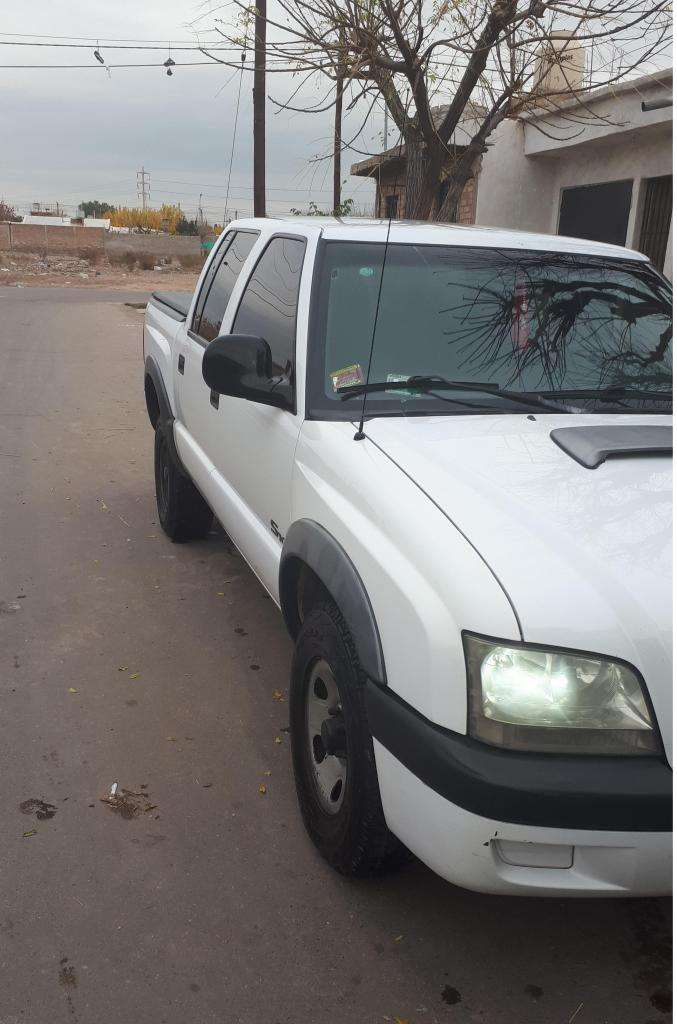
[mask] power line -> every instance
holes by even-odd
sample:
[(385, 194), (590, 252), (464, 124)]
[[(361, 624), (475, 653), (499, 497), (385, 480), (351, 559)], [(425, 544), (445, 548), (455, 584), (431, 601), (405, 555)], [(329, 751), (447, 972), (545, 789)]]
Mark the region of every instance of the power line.
[[(223, 191), (219, 186), (212, 183), (199, 182), (177, 179), (167, 179), (155, 178), (156, 183), (167, 184), (183, 184), (192, 186), (198, 188), (219, 190)], [(289, 186), (284, 185), (275, 187), (269, 186), (269, 190), (275, 191), (294, 192), (323, 191), (331, 192), (331, 189), (323, 189), (312, 186), (305, 187)], [(245, 185), (241, 186), (234, 185), (232, 189), (248, 188)], [(174, 193), (178, 195), (183, 193)]]
[[(41, 69), (78, 69), (100, 70), (100, 65), (95, 64), (79, 65), (62, 64), (60, 65), (47, 65), (43, 64), (35, 65), (24, 65), (0, 65), (0, 69), (28, 69), (32, 70)], [(166, 66), (164, 62), (159, 64), (151, 63), (111, 64), (105, 64), (105, 68), (116, 69), (145, 68), (162, 68)], [(171, 66), (181, 67), (204, 66), (219, 66), (210, 61), (194, 61), (192, 62), (176, 62)]]
[[(135, 42), (151, 44), (154, 43), (161, 43), (165, 45), (172, 41), (165, 39), (149, 39), (118, 37), (103, 37), (99, 35), (84, 36), (64, 35), (58, 35), (42, 33), (0, 32), (0, 36), (6, 36), (37, 39), (47, 39), (72, 40), (107, 43), (115, 42), (122, 43), (131, 43)], [(206, 29), (205, 32), (213, 32), (218, 31), (215, 29)], [(194, 44), (195, 40), (186, 41)]]
[[(239, 47), (227, 46), (216, 43), (209, 43), (202, 46), (198, 45), (176, 45), (168, 41), (163, 45), (149, 44), (101, 44), (101, 49), (164, 50), (202, 51), (208, 49), (217, 52), (239, 52)], [(0, 46), (46, 47), (53, 48), (73, 48), (90, 49), (94, 48), (94, 43), (30, 42), (0, 39)]]

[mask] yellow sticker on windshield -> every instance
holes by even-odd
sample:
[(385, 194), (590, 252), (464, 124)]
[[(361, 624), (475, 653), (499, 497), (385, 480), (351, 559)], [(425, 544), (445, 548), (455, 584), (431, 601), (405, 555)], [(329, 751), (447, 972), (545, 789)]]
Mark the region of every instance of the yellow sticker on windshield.
[(360, 364), (353, 364), (333, 372), (330, 375), (334, 392), (342, 388), (354, 385), (358, 385), (364, 383), (364, 376)]

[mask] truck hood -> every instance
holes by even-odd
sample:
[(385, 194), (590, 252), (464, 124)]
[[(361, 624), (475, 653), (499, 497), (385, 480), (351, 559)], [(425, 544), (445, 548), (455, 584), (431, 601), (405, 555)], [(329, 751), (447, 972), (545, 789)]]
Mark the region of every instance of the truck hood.
[(647, 683), (667, 752), (671, 749), (672, 642), (671, 530), (672, 514), (672, 458), (666, 454), (612, 457), (591, 471), (552, 441), (550, 431), (562, 427), (615, 424), (671, 425), (670, 416), (594, 415), (526, 415), (376, 418), (368, 422), (366, 435), (433, 501), (487, 563), (511, 600), (524, 640), (605, 654), (625, 659), (639, 669)]

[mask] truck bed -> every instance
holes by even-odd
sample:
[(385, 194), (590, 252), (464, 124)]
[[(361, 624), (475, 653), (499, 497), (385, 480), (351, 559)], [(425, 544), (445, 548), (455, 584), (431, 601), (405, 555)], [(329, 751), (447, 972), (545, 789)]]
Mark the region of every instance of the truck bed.
[(150, 301), (162, 308), (164, 312), (171, 316), (178, 321), (182, 321), (186, 319), (190, 305), (194, 292), (172, 291), (170, 292), (153, 292)]

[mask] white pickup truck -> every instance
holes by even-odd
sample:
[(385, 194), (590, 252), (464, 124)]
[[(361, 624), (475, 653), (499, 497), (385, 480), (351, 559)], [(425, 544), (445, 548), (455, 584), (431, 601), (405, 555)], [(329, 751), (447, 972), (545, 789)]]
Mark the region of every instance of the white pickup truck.
[(671, 294), (668, 282), (638, 253), (603, 243), (450, 225), (308, 218), (242, 220), (230, 224), (211, 253), (193, 296), (155, 293), (147, 308), (144, 332), (145, 396), (155, 436), (155, 474), (159, 521), (173, 542), (204, 536), (216, 516), (279, 607), (295, 644), (290, 686), (291, 747), (300, 809), (309, 835), (330, 863), (345, 874), (366, 876), (395, 863), (407, 849), (453, 883), (486, 892), (558, 896), (663, 894), (671, 884)]

